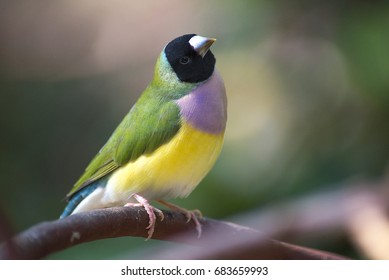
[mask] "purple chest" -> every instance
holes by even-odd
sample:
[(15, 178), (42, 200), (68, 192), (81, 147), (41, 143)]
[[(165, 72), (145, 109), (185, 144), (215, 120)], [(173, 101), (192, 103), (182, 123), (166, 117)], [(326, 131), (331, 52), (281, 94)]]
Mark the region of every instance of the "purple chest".
[(204, 83), (195, 88), (192, 92), (176, 101), (180, 109), (183, 118), (194, 127), (205, 132), (213, 134), (219, 134), (225, 131), (227, 116), (227, 102), (225, 89), (223, 81), (219, 73), (215, 70), (211, 77)]

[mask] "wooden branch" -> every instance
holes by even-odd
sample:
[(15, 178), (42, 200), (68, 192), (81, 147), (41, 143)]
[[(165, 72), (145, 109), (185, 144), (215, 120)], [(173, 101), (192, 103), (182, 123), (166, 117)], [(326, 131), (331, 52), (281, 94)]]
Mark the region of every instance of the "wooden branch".
[[(334, 254), (301, 247), (269, 239), (256, 230), (230, 223), (207, 219), (202, 219), (203, 233), (200, 239), (197, 238), (197, 233), (192, 222), (187, 223), (185, 216), (180, 213), (168, 211), (163, 211), (165, 215), (164, 221), (157, 221), (154, 234), (152, 238), (190, 244), (196, 246), (189, 252), (177, 252), (173, 255), (157, 256), (157, 258), (216, 259), (327, 259), (343, 259), (343, 257)], [(40, 259), (51, 253), (82, 243), (101, 239), (128, 236), (147, 237), (146, 227), (148, 223), (148, 216), (144, 208), (117, 207), (76, 214), (61, 220), (40, 223), (23, 232), (0, 245), (0, 259)]]

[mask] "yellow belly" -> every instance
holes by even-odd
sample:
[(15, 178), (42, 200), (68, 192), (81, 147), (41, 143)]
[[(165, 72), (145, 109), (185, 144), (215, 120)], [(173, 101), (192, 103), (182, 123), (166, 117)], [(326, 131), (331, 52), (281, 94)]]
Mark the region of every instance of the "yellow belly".
[(174, 197), (184, 197), (190, 194), (193, 190), (205, 176), (213, 166), (220, 153), (223, 142), (224, 133), (216, 135), (202, 132), (194, 128), (189, 124), (184, 122), (178, 133), (166, 144), (159, 148), (150, 155), (140, 157), (135, 161), (129, 163), (115, 171), (107, 183), (107, 188), (108, 200), (118, 202), (118, 201), (127, 202), (129, 197), (136, 192), (148, 199), (166, 199)]

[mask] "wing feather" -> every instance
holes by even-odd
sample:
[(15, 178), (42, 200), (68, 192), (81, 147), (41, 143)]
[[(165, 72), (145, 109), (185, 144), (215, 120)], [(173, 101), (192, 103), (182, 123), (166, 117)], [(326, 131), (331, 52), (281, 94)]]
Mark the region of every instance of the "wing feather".
[(174, 101), (165, 102), (161, 104), (161, 100), (146, 100), (141, 98), (126, 116), (100, 151), (89, 164), (85, 171), (68, 194), (66, 198), (69, 198), (81, 189), (98, 180), (110, 174), (118, 168), (124, 165), (130, 161), (134, 161), (142, 155), (151, 153), (159, 147), (170, 140), (178, 131), (180, 127), (180, 113), (178, 107)]

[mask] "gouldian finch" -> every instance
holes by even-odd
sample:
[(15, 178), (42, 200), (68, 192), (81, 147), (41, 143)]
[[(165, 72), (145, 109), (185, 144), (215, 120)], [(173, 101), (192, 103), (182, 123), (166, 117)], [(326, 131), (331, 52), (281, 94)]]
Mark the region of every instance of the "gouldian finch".
[(227, 102), (224, 82), (215, 67), (216, 60), (209, 47), (217, 40), (193, 34), (186, 34), (175, 39), (168, 43), (158, 57), (154, 71), (154, 77), (135, 104), (116, 129), (106, 143), (88, 165), (85, 171), (67, 195), (68, 203), (61, 216), (63, 218), (69, 215), (90, 210), (118, 206), (143, 206), (149, 215), (148, 238), (153, 235), (156, 218), (155, 212), (163, 218), (162, 211), (152, 206), (150, 201), (156, 201), (172, 209), (182, 211), (189, 220), (194, 220), (199, 236), (201, 232), (201, 226), (194, 211), (189, 211), (164, 201), (171, 198), (188, 196), (212, 168), (220, 153), (222, 147), (227, 117)]

